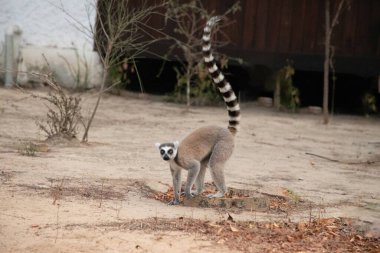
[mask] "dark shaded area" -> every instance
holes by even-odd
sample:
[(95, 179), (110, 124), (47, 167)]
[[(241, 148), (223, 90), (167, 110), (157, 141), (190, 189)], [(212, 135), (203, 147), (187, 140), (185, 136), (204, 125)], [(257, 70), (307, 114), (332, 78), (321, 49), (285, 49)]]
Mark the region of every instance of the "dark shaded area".
[[(333, 81), (330, 79), (330, 105), (332, 105), (332, 96), (335, 93), (334, 110), (335, 113), (363, 114), (362, 98), (365, 93), (370, 93), (376, 96), (377, 100), (377, 107), (380, 108), (380, 97), (377, 91), (377, 81), (375, 77), (366, 77), (350, 74), (336, 73), (335, 91), (333, 91)], [(265, 90), (265, 84), (272, 76), (273, 70), (263, 65), (256, 65), (252, 67), (231, 63), (225, 73), (225, 75), (242, 101), (252, 101), (256, 99), (260, 96), (273, 96), (272, 91)], [(165, 62), (161, 60), (144, 58), (137, 60), (138, 71), (141, 78), (144, 91), (151, 94), (164, 95), (170, 93), (174, 90), (176, 83), (176, 73), (174, 68), (182, 68), (178, 62), (172, 61)], [(294, 86), (298, 88), (300, 92), (301, 107), (314, 106), (322, 106), (323, 84), (323, 73), (321, 72), (296, 70), (293, 80)], [(141, 88), (136, 73), (129, 74), (130, 82), (127, 86), (127, 90), (140, 92)]]
[[(136, 59), (137, 70), (140, 76), (141, 81), (144, 91), (151, 94), (162, 95), (169, 93), (173, 91), (176, 84), (176, 73), (174, 69), (180, 67), (179, 63), (173, 61), (169, 61), (165, 62), (163, 60), (155, 59)], [(136, 73), (129, 75), (130, 83), (126, 86), (127, 90), (139, 92), (141, 91), (139, 80)]]
[[(366, 92), (377, 96), (377, 105), (379, 108), (379, 95), (376, 90), (376, 85), (375, 78), (363, 77), (358, 75), (338, 73), (336, 75), (335, 88), (334, 92), (334, 84), (332, 79), (330, 79), (329, 102), (330, 106), (334, 106), (334, 113), (344, 113), (363, 114), (362, 98)], [(323, 85), (323, 72), (301, 71), (296, 71), (293, 81), (294, 85), (300, 90), (301, 107), (310, 106), (318, 106), (322, 107)], [(331, 98), (335, 96), (335, 101)]]
[[(174, 61), (167, 61), (145, 58), (136, 60), (137, 70), (139, 73), (142, 83), (144, 91), (151, 94), (162, 95), (167, 94), (173, 91), (177, 82), (175, 68), (181, 69), (181, 63)], [(248, 70), (240, 66), (233, 64), (232, 63), (224, 73), (237, 94), (243, 90), (244, 91), (248, 89), (247, 83), (251, 82)], [(136, 74), (129, 74), (130, 82), (131, 83), (126, 86), (128, 90), (137, 92), (141, 91), (140, 83)]]

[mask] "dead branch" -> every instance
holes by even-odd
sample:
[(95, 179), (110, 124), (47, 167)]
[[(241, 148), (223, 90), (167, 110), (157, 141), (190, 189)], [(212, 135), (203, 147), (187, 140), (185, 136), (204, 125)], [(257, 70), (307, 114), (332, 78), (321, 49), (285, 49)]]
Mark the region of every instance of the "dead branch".
[[(185, 81), (186, 87), (186, 104), (189, 109), (190, 103), (190, 93), (191, 87), (194, 83), (194, 77), (198, 72), (201, 61), (202, 63), (201, 40), (200, 40), (205, 21), (215, 14), (212, 12), (208, 12), (204, 7), (201, 0), (195, 0), (184, 3), (178, 0), (170, 0), (165, 15), (166, 22), (171, 21), (175, 26), (173, 35), (167, 35), (166, 38), (174, 42), (168, 51), (168, 55), (177, 50), (182, 54), (173, 56), (181, 63), (182, 67), (178, 72)], [(227, 15), (232, 14), (241, 9), (239, 3), (237, 2), (230, 7), (225, 13), (218, 14), (225, 21), (227, 21)], [(228, 44), (229, 40), (227, 36), (222, 32), (223, 37), (222, 42), (216, 42), (214, 46), (218, 47), (222, 44), (224, 45)], [(221, 31), (217, 27), (216, 32)], [(179, 79), (177, 84), (179, 87)], [(230, 22), (225, 22), (225, 25)]]
[[(153, 28), (145, 25), (151, 16), (158, 13), (158, 9), (166, 3), (151, 4), (146, 1), (142, 1), (137, 7), (132, 6), (128, 0), (118, 1), (120, 0), (100, 0), (92, 2), (91, 7), (95, 10), (96, 22), (96, 27), (91, 25), (91, 21), (89, 18), (90, 27), (88, 28), (65, 9), (62, 3), (54, 6), (65, 14), (70, 22), (82, 33), (93, 40), (95, 49), (98, 53), (103, 66), (103, 70), (102, 77), (97, 99), (85, 127), (82, 142), (87, 142), (89, 131), (104, 93), (109, 89), (108, 84), (108, 73), (112, 67), (117, 66), (123, 62), (131, 61), (148, 50), (148, 46), (157, 41), (153, 36), (150, 36), (152, 31), (158, 31)], [(86, 8), (88, 17), (90, 18), (90, 8)]]
[(333, 162), (345, 164), (351, 165), (366, 164), (370, 164), (379, 163), (380, 161), (380, 160), (376, 161), (378, 160), (373, 161), (369, 160), (365, 161), (351, 162), (344, 161), (336, 159), (334, 159), (324, 156), (312, 153), (307, 152), (304, 154), (317, 157), (323, 159)]

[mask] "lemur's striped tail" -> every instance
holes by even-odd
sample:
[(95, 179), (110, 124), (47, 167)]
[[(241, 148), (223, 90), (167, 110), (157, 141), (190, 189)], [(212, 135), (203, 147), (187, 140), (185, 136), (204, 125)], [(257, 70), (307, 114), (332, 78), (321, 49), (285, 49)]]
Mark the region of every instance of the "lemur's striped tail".
[(218, 88), (227, 106), (228, 113), (229, 117), (229, 123), (228, 128), (233, 135), (237, 132), (240, 121), (240, 108), (238, 100), (231, 86), (217, 66), (216, 62), (211, 52), (211, 31), (213, 27), (220, 19), (220, 17), (216, 16), (209, 19), (204, 28), (203, 35), (203, 46), (202, 48), (204, 57), (204, 61), (207, 68), (212, 78), (214, 83)]

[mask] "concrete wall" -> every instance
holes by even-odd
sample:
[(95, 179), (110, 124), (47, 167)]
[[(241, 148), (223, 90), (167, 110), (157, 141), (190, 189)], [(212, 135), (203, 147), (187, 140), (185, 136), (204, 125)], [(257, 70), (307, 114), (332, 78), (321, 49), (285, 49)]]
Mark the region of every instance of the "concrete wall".
[[(17, 70), (24, 72), (38, 72), (46, 70), (46, 62), (43, 57), (44, 55), (57, 78), (63, 85), (70, 87), (82, 86), (91, 87), (99, 85), (101, 78), (102, 69), (100, 63), (97, 53), (92, 50), (93, 44), (93, 40), (75, 27), (70, 20), (73, 20), (56, 7), (62, 4), (68, 13), (82, 24), (89, 28), (89, 22), (93, 25), (95, 22), (95, 13), (91, 5), (95, 1), (79, 0), (12, 0), (10, 1), (2, 1), (2, 8), (0, 8), (0, 68), (5, 69), (5, 35), (11, 33), (17, 26), (21, 31), (19, 43), (14, 35), (13, 55), (14, 65), (13, 71)], [(20, 73), (16, 77), (19, 84), (27, 84), (31, 79), (31, 75)], [(88, 19), (88, 10), (90, 10)], [(19, 47), (15, 49), (18, 43)]]

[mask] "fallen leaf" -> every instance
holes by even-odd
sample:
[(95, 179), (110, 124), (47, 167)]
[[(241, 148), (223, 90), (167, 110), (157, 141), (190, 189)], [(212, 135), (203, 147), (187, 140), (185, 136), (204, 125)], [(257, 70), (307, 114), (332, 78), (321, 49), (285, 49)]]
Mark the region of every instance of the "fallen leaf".
[(212, 227), (220, 228), (222, 226), (214, 223), (212, 223), (207, 224)]
[(303, 222), (301, 222), (297, 225), (297, 229), (302, 232), (303, 231), (305, 230), (306, 226), (307, 225)]
[(217, 241), (218, 244), (222, 244), (226, 242), (225, 241), (224, 239), (221, 239)]
[(294, 237), (287, 235), (287, 240), (290, 242), (294, 241)]
[(239, 232), (239, 230), (231, 225), (230, 224), (230, 228), (232, 232)]
[(360, 240), (363, 240), (363, 237), (359, 235), (356, 235), (355, 237)]

